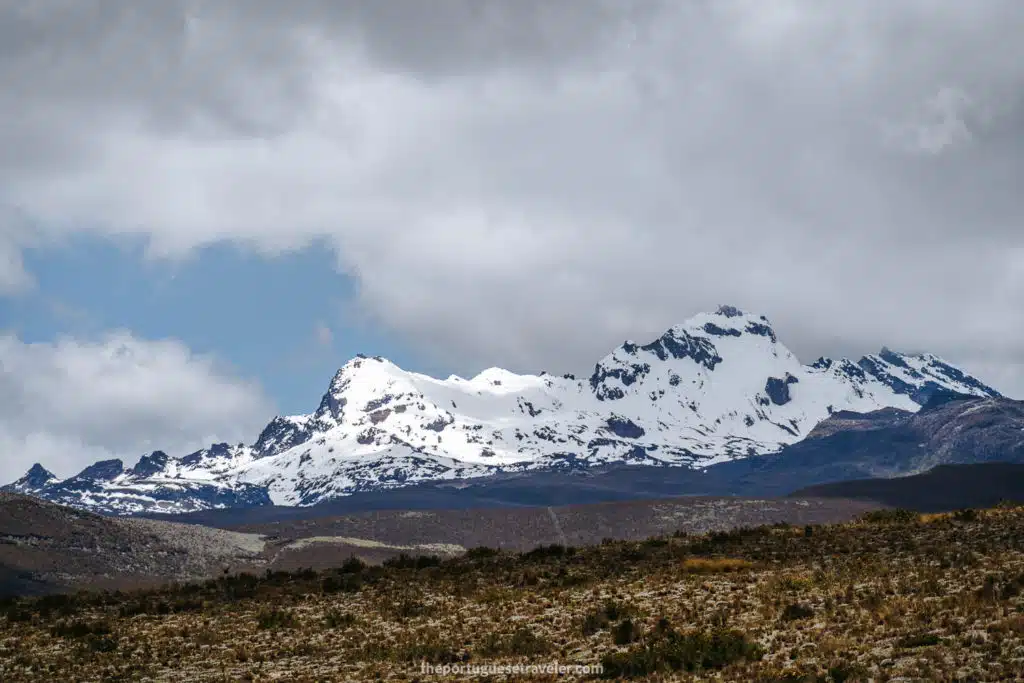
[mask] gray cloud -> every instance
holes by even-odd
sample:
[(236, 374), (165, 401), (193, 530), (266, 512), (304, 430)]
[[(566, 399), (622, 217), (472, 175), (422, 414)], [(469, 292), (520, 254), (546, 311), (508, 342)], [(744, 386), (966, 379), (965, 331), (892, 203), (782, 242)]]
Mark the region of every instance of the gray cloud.
[(0, 105), (14, 116), (0, 130), (0, 203), (19, 208), (39, 227), (30, 235), (0, 226), (0, 254), (74, 230), (148, 236), (154, 257), (175, 257), (199, 245), (232, 239), (271, 253), (327, 240), (337, 250), (339, 267), (357, 277), (366, 314), (421, 344), (464, 373), (492, 363), (524, 370), (580, 370), (625, 337), (645, 339), (693, 313), (725, 301), (766, 313), (799, 356), (864, 353), (880, 346), (934, 350), (971, 367), (998, 369), (1000, 388), (1024, 396), (1024, 353), (1015, 342), (1024, 332), (1024, 234), (1018, 182), (1024, 158), (1022, 121), (1024, 4), (1011, 0), (821, 3), (810, 0), (604, 3), (478, 2), (94, 3), (7, 3), (0, 14)]

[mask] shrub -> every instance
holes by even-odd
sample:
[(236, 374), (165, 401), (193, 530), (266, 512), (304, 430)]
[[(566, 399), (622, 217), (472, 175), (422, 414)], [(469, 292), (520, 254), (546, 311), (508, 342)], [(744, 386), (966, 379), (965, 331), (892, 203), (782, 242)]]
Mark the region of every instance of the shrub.
[(998, 587), (998, 577), (992, 575), (986, 576), (986, 577), (982, 586), (976, 593), (979, 599), (990, 601), (998, 599), (1000, 594), (1000, 591)]
[(848, 681), (861, 680), (867, 678), (869, 672), (866, 667), (860, 664), (845, 662), (841, 662), (833, 663), (828, 669), (828, 677), (832, 683), (847, 683)]
[(394, 613), (396, 617), (402, 620), (421, 616), (427, 612), (427, 606), (422, 602), (413, 598), (405, 598), (398, 602), (394, 609)]
[(1024, 588), (1024, 573), (1006, 582), (1003, 586), (1001, 593), (1001, 597), (1004, 599), (1009, 599), (1015, 597), (1021, 593)]
[(581, 628), (583, 634), (588, 636), (608, 627), (613, 622), (624, 618), (632, 614), (633, 610), (614, 601), (608, 601), (602, 606), (587, 613), (584, 617)]
[(6, 617), (9, 623), (23, 623), (32, 621), (32, 613), (26, 609), (12, 608), (7, 611)]
[(367, 567), (366, 563), (356, 556), (351, 556), (339, 567), (339, 572), (348, 574), (359, 573), (365, 570)]
[(420, 569), (440, 566), (441, 562), (440, 558), (436, 556), (424, 555), (411, 556), (405, 553), (402, 553), (398, 555), (384, 560), (383, 566), (398, 569)]
[(109, 635), (112, 631), (111, 626), (105, 621), (91, 621), (75, 620), (73, 621), (65, 621), (59, 622), (50, 628), (50, 634), (56, 637), (71, 638), (83, 638), (89, 636), (100, 636)]
[(505, 638), (493, 633), (488, 634), (478, 648), (477, 653), (483, 656), (495, 657), (500, 656), (533, 656), (545, 654), (551, 651), (552, 647), (549, 642), (526, 627), (521, 627)]
[(358, 620), (354, 615), (348, 612), (341, 612), (332, 608), (325, 614), (324, 621), (326, 627), (331, 629), (338, 628), (345, 628), (354, 625)]
[(361, 589), (363, 582), (361, 574), (355, 573), (349, 573), (336, 576), (326, 576), (321, 581), (320, 588), (322, 593), (353, 592), (357, 592)]
[(232, 576), (228, 576), (221, 579), (221, 584), (224, 596), (227, 600), (238, 600), (256, 597), (259, 584), (259, 578), (253, 574), (244, 572)]
[(205, 606), (204, 600), (197, 598), (184, 597), (176, 600), (168, 606), (172, 612), (177, 613), (198, 611), (202, 611)]
[(114, 652), (118, 647), (118, 642), (116, 638), (108, 635), (91, 635), (86, 638), (86, 644), (89, 649), (95, 652)]
[(896, 646), (902, 648), (914, 648), (938, 645), (941, 641), (939, 636), (935, 634), (917, 634), (905, 636), (897, 641)]
[(615, 626), (611, 632), (614, 644), (620, 646), (629, 644), (635, 641), (639, 636), (639, 629), (636, 627), (631, 619), (627, 618)]
[(72, 616), (75, 612), (78, 606), (77, 596), (70, 594), (53, 594), (43, 596), (37, 599), (35, 603), (36, 608), (41, 617), (45, 618), (50, 614), (54, 612), (62, 616)]
[(571, 554), (566, 547), (560, 544), (552, 544), (548, 545), (542, 545), (522, 554), (523, 559), (532, 560), (541, 560), (551, 558), (556, 558), (561, 557), (567, 554)]
[(781, 619), (784, 621), (792, 621), (810, 618), (814, 613), (810, 607), (796, 603), (791, 603), (784, 608), (781, 615)]
[(953, 517), (956, 521), (963, 522), (975, 522), (978, 518), (978, 514), (976, 510), (968, 508), (954, 511)]
[(293, 613), (289, 611), (277, 608), (267, 608), (259, 611), (257, 615), (257, 622), (258, 628), (265, 630), (271, 629), (292, 628), (297, 625), (297, 619)]
[(468, 549), (463, 556), (468, 559), (484, 559), (496, 556), (501, 552), (497, 549), (486, 546), (480, 546)]
[(512, 635), (508, 640), (507, 645), (507, 652), (512, 655), (521, 655), (528, 656), (545, 654), (551, 650), (551, 646), (549, 642), (528, 628), (520, 627)]
[(721, 669), (735, 662), (759, 660), (763, 655), (763, 650), (758, 644), (748, 641), (745, 635), (735, 630), (693, 631), (682, 635), (670, 629), (659, 637), (650, 638), (626, 651), (609, 654), (602, 658), (602, 676), (606, 678), (639, 677), (678, 671), (697, 672)]
[(596, 610), (587, 613), (584, 617), (581, 627), (582, 635), (589, 636), (605, 628), (609, 625), (609, 621), (602, 610)]
[(911, 510), (900, 508), (894, 509), (883, 509), (870, 511), (864, 514), (861, 518), (862, 521), (876, 524), (905, 524), (917, 521), (919, 518), (919, 514)]
[(464, 657), (452, 647), (441, 640), (437, 634), (432, 633), (428, 634), (413, 634), (411, 639), (401, 644), (391, 652), (391, 658), (401, 661), (413, 661), (427, 662), (435, 664), (449, 664), (463, 661)]

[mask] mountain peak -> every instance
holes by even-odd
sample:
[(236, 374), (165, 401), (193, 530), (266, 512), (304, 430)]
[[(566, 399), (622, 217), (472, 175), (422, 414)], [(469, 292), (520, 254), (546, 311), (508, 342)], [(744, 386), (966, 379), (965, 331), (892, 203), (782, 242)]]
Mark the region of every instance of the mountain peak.
[(111, 480), (123, 473), (124, 469), (123, 461), (119, 459), (110, 459), (97, 462), (85, 468), (74, 477), (76, 479), (83, 479), (107, 481)]
[(12, 484), (11, 488), (18, 491), (28, 491), (41, 488), (51, 481), (56, 481), (57, 477), (53, 473), (46, 469), (39, 463), (34, 463), (22, 478)]
[(685, 333), (702, 337), (741, 337), (747, 335), (753, 335), (768, 338), (773, 343), (777, 343), (777, 337), (767, 317), (743, 311), (733, 306), (721, 306), (715, 313), (700, 313), (690, 318), (680, 325), (675, 326), (669, 330), (675, 334)]
[(158, 450), (141, 457), (138, 462), (132, 469), (132, 474), (142, 477), (149, 477), (163, 470), (169, 461), (169, 456), (162, 451)]
[(36, 477), (57, 478), (51, 472), (46, 469), (39, 463), (34, 463), (25, 475), (28, 477)]
[(865, 372), (887, 385), (898, 393), (908, 395), (917, 403), (924, 404), (939, 388), (962, 394), (992, 397), (1000, 397), (1001, 393), (932, 353), (907, 354), (894, 351), (884, 345), (878, 354), (865, 356), (858, 361), (858, 366)]
[(714, 314), (726, 317), (741, 317), (746, 315), (746, 313), (737, 307), (729, 305), (720, 305)]

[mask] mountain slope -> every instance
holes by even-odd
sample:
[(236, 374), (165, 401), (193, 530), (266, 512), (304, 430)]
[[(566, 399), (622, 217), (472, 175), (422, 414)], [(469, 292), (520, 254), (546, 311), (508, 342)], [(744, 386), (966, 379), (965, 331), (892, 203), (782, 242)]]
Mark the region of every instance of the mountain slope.
[(947, 393), (937, 394), (916, 414), (892, 408), (863, 414), (840, 411), (819, 424), (808, 437), (773, 454), (747, 457), (696, 469), (613, 464), (574, 470), (534, 470), (459, 481), (425, 482), (396, 489), (358, 493), (306, 507), (265, 506), (257, 509), (221, 509), (155, 517), (226, 528), (260, 522), (313, 519), (376, 510), (425, 510), (536, 506), (653, 499), (684, 496), (751, 497), (848, 498), (929, 511), (993, 505), (1002, 499), (1024, 500), (1024, 402), (1003, 398), (983, 398)]
[(789, 497), (798, 498), (805, 497), (871, 501), (893, 507), (911, 509), (923, 512), (938, 512), (969, 508), (991, 508), (1003, 501), (1024, 502), (1024, 464), (1000, 462), (956, 465), (940, 465), (925, 473), (893, 478), (852, 480), (812, 486), (793, 492)]
[(924, 473), (938, 466), (989, 463), (1024, 463), (1024, 402), (998, 397), (936, 396), (915, 414), (888, 410), (860, 415), (845, 412), (824, 422), (805, 439), (786, 448), (777, 455), (759, 456), (721, 464), (707, 472), (715, 478), (715, 494), (749, 495), (753, 490), (764, 496), (783, 495), (799, 489), (802, 495), (810, 495), (806, 487), (825, 483), (867, 478), (884, 479)]
[(418, 482), (479, 477), (504, 472), (614, 464), (669, 465), (699, 467), (779, 450), (806, 437), (822, 419), (841, 411), (867, 412), (889, 407), (913, 412), (937, 390), (996, 397), (999, 393), (933, 355), (901, 355), (886, 349), (858, 361), (822, 359), (805, 366), (779, 342), (768, 320), (727, 306), (692, 318), (644, 346), (629, 340), (596, 364), (590, 378), (518, 375), (493, 367), (468, 380), (455, 376), (443, 380), (405, 371), (383, 358), (359, 356), (345, 364), (333, 378), (315, 413), (274, 418), (251, 446), (219, 444), (175, 460), (158, 451), (127, 470), (119, 460), (100, 463), (63, 482), (39, 467), (11, 486), (12, 490), (106, 512), (173, 511), (266, 505), (308, 505), (355, 492), (394, 488)]

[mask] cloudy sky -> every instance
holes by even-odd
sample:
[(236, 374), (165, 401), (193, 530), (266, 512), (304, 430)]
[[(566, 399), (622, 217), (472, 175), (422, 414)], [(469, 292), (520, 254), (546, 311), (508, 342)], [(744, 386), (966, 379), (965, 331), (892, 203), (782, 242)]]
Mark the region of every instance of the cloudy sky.
[(728, 303), (768, 315), (784, 342), (802, 358), (870, 353), (882, 346), (940, 353), (1015, 397), (1024, 397), (1024, 46), (1024, 4), (1017, 0), (677, 0), (542, 0), (232, 1), (1, 0), (0, 28), (0, 478), (11, 480), (38, 459), (62, 476), (99, 457), (135, 458), (157, 446), (177, 455), (212, 440), (249, 441), (272, 414), (311, 411), (335, 368), (357, 352), (386, 355), (410, 370), (469, 375), (494, 364), (521, 371), (583, 371), (626, 337), (644, 341), (697, 312)]

